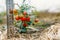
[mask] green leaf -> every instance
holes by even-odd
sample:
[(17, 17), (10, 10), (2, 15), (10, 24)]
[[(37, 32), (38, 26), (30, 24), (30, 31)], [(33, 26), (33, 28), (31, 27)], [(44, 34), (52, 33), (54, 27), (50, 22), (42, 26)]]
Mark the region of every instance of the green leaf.
[(26, 23), (29, 25), (31, 25), (32, 22), (31, 21)]

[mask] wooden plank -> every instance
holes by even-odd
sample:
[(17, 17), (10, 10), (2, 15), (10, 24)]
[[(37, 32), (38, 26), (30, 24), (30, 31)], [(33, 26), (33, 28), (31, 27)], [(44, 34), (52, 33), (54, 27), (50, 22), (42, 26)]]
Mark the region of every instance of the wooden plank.
[(14, 32), (14, 28), (12, 27), (14, 27), (13, 22), (13, 10), (12, 13), (10, 13), (11, 9), (12, 11), (14, 7), (13, 0), (6, 0), (6, 6), (7, 18), (7, 38), (8, 38), (12, 37), (14, 33), (12, 32)]

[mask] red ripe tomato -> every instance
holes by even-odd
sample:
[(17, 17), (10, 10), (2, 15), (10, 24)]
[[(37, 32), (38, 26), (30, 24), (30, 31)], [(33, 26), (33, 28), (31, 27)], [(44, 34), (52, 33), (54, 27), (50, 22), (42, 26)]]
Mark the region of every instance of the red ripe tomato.
[(26, 19), (27, 18), (23, 17), (22, 16), (21, 21), (26, 21)]
[(19, 16), (16, 16), (15, 19), (18, 20), (19, 20)]
[(28, 12), (24, 11), (23, 14), (26, 15), (27, 13)]
[(35, 19), (35, 22), (38, 22), (39, 20), (40, 19)]
[(26, 20), (27, 21), (29, 22), (30, 21), (30, 17), (27, 17)]
[(27, 25), (28, 24), (24, 23), (23, 26), (26, 27)]

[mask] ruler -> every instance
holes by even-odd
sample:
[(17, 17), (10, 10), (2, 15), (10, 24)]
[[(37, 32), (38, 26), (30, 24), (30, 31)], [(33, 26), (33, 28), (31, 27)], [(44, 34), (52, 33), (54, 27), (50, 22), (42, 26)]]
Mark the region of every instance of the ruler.
[(14, 33), (14, 29), (13, 20), (13, 11), (10, 13), (11, 10), (13, 10), (14, 6), (13, 0), (6, 0), (6, 8), (7, 20), (7, 38), (13, 37)]

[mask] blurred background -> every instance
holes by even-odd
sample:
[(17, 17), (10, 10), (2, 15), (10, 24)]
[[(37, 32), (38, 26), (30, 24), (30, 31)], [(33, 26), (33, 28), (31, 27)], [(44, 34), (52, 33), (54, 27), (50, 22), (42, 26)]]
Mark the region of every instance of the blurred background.
[[(42, 10), (48, 10), (49, 12), (53, 12), (51, 11), (55, 12), (60, 11), (60, 0), (26, 0), (26, 4), (27, 3), (35, 7), (36, 9), (37, 10), (42, 11), (40, 10), (44, 11)], [(6, 3), (5, 5), (6, 0), (0, 0), (0, 11), (4, 11), (6, 10)], [(14, 3), (19, 3), (17, 4), (21, 5), (23, 0), (17, 0), (19, 1), (15, 0), (14, 1)], [(15, 8), (18, 8), (16, 5)], [(5, 10), (3, 10), (3, 9), (4, 9)]]
[[(32, 8), (29, 12), (33, 14), (38, 16), (40, 18), (51, 17), (49, 18), (53, 17), (51, 18), (55, 17), (59, 17), (60, 15), (60, 0), (26, 0), (25, 2), (34, 7), (36, 8)], [(3, 16), (6, 15), (6, 0), (0, 0), (0, 12), (1, 18), (0, 19), (3, 19)], [(17, 4), (21, 5), (23, 0), (17, 0), (19, 1), (15, 0), (14, 1), (14, 3), (19, 3)], [(19, 8), (16, 4), (14, 7), (15, 9), (19, 9)], [(6, 21), (3, 22), (4, 24), (5, 22)], [(2, 20), (0, 21), (2, 22)], [(57, 13), (57, 14), (56, 15), (56, 13)], [(49, 15), (49, 16), (48, 17), (48, 15)], [(5, 17), (4, 16), (4, 18), (5, 18)]]

